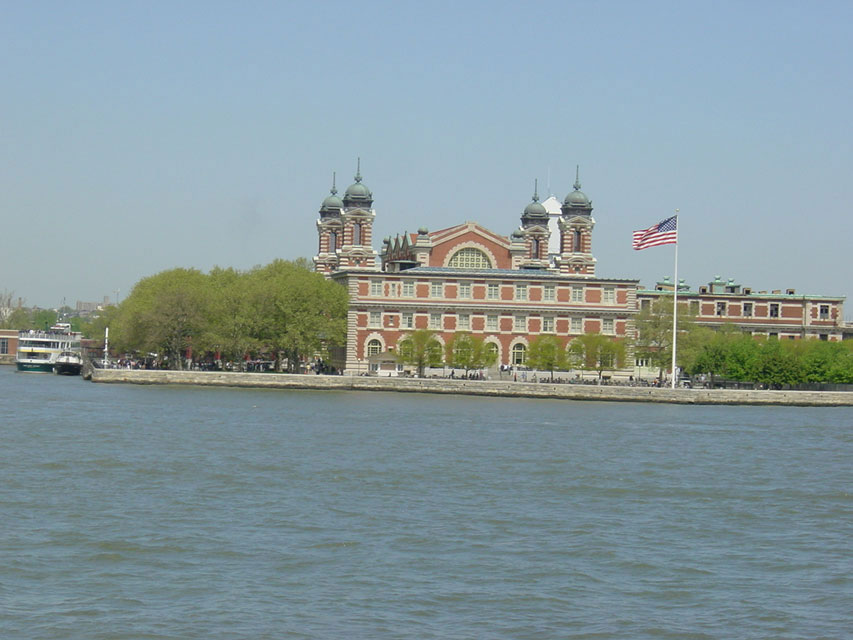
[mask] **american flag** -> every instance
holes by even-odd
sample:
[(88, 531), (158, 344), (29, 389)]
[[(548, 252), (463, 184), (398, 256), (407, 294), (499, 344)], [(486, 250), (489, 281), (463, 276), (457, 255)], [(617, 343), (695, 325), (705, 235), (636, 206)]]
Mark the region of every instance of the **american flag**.
[(633, 236), (632, 246), (634, 250), (640, 250), (651, 247), (660, 245), (677, 243), (677, 215), (666, 219), (644, 230), (634, 231)]

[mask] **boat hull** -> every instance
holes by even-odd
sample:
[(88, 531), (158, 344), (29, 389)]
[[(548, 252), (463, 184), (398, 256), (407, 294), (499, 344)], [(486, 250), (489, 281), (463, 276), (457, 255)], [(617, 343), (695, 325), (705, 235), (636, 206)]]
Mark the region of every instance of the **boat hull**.
[(80, 375), (82, 368), (82, 364), (78, 363), (56, 363), (53, 368), (54, 373), (58, 375), (68, 375), (72, 376), (76, 375)]
[(37, 373), (49, 373), (53, 371), (53, 366), (50, 362), (41, 363), (21, 362), (19, 361), (16, 363), (18, 372)]

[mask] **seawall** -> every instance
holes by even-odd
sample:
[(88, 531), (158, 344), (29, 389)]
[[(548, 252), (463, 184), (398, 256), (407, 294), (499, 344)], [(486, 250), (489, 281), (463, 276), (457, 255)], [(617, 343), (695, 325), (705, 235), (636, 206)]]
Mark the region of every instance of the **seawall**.
[(167, 384), (284, 389), (403, 392), (581, 400), (718, 405), (853, 406), (853, 393), (845, 392), (720, 390), (580, 385), (569, 384), (527, 383), (504, 381), (477, 381), (442, 379), (386, 378), (372, 377), (216, 372), (111, 369), (90, 369), (84, 373), (95, 383)]

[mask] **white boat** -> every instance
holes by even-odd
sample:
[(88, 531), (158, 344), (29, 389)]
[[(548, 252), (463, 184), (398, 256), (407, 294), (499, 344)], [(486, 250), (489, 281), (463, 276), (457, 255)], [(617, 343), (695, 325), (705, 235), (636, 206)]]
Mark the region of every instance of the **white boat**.
[(19, 332), (16, 360), (17, 370), (23, 372), (49, 372), (53, 371), (58, 357), (64, 352), (71, 352), (81, 358), (81, 333), (71, 331), (69, 324), (60, 323), (45, 331), (30, 330)]
[(62, 352), (57, 356), (53, 366), (53, 372), (58, 375), (80, 375), (83, 365), (83, 360), (80, 352), (76, 351), (67, 350)]

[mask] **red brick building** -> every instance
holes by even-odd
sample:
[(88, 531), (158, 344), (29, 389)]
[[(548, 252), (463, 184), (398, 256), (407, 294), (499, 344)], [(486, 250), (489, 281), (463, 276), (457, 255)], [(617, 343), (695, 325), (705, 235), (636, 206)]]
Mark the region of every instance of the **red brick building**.
[(371, 191), (364, 185), (359, 171), (342, 199), (337, 197), (335, 186), (322, 205), (318, 222), (319, 250), (314, 259), (316, 269), (347, 288), (350, 298), (345, 373), (368, 373), (372, 357), (395, 350), (400, 339), (414, 329), (432, 329), (444, 345), (457, 332), (469, 332), (484, 338), (497, 355), (499, 364), (524, 365), (530, 341), (540, 334), (557, 335), (565, 344), (581, 333), (599, 333), (628, 338), (633, 332), (632, 318), (636, 308), (637, 280), (596, 278), (592, 244), (592, 204), (575, 181), (574, 190), (563, 201), (559, 222), (559, 253), (549, 254), (549, 215), (534, 192), (533, 200), (523, 209), (520, 226), (506, 237), (471, 221), (433, 232), (423, 227), (416, 233), (384, 239), (378, 262), (370, 243), (375, 215)]
[[(842, 340), (846, 328), (843, 311), (844, 297), (797, 294), (794, 289), (766, 291), (756, 291), (748, 287), (744, 287), (732, 280), (724, 281), (717, 275), (714, 280), (692, 292), (681, 280), (679, 287), (678, 298), (686, 303), (690, 312), (699, 324), (716, 328), (725, 324), (734, 325), (741, 331), (782, 339), (814, 338), (824, 340)], [(641, 290), (636, 294), (641, 308), (662, 296), (672, 296), (673, 284), (666, 278), (657, 284), (654, 290)]]

